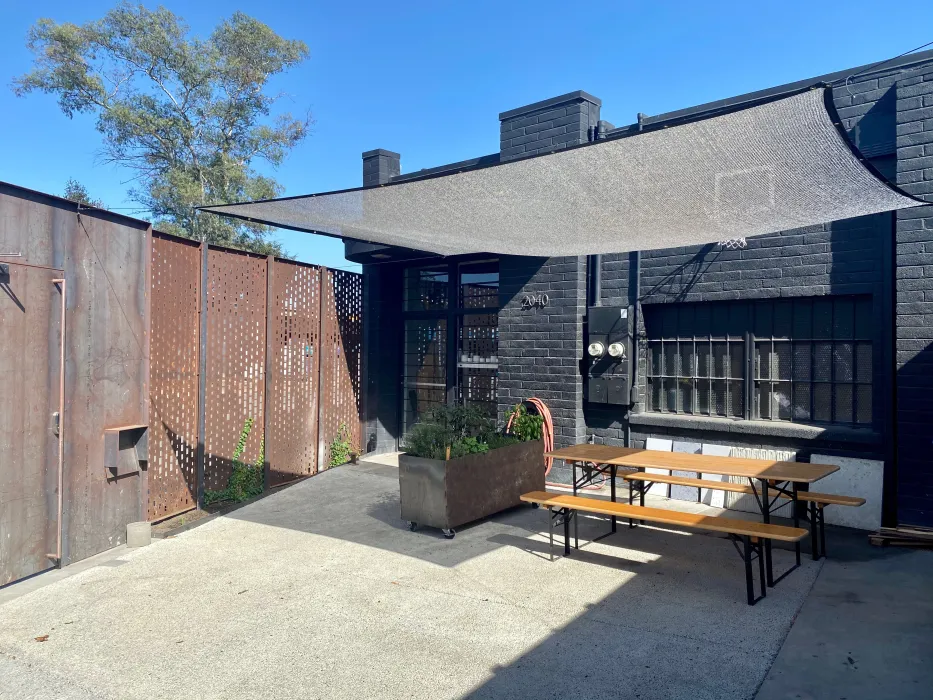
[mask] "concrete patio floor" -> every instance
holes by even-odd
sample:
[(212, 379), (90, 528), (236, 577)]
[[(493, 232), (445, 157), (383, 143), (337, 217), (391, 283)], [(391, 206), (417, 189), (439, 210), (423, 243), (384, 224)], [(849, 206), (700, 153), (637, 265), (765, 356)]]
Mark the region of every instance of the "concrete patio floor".
[[(754, 608), (746, 605), (741, 561), (727, 539), (642, 527), (585, 546), (568, 559), (548, 562), (546, 511), (519, 508), (460, 531), (451, 542), (432, 529), (410, 533), (399, 519), (397, 472), (390, 464), (364, 463), (327, 472), (178, 535), (137, 550), (120, 550), (72, 575), (62, 572), (46, 586), (36, 579), (0, 594), (0, 697), (21, 698), (528, 698), (753, 698), (767, 675), (784, 698), (780, 663), (795, 665), (782, 645), (823, 566), (808, 559)], [(580, 534), (587, 539), (607, 528), (602, 520), (584, 519)], [(793, 562), (792, 552), (776, 552), (777, 571)]]

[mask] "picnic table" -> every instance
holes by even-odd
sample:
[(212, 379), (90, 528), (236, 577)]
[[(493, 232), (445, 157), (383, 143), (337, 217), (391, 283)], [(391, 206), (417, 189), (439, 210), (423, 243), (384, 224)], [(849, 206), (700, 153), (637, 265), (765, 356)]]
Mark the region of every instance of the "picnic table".
[[(798, 527), (800, 518), (798, 494), (815, 482), (838, 470), (838, 466), (832, 465), (670, 452), (590, 444), (580, 444), (548, 452), (545, 456), (571, 463), (573, 471), (573, 493), (593, 482), (601, 475), (610, 477), (611, 483), (611, 501), (616, 502), (616, 488), (615, 481), (619, 467), (641, 472), (647, 469), (677, 470), (742, 478), (747, 479), (761, 512), (762, 522), (769, 524), (775, 505), (781, 498), (789, 499), (792, 504), (794, 526)], [(765, 566), (768, 586), (773, 586), (800, 564), (801, 549), (799, 539), (795, 544), (795, 566), (774, 579), (771, 552), (771, 540), (765, 543)], [(647, 475), (639, 479), (640, 504), (644, 506), (646, 484), (653, 476)], [(709, 481), (702, 485), (707, 488), (728, 487), (728, 484)], [(611, 532), (616, 532), (616, 522), (613, 516)], [(577, 468), (582, 466), (582, 476), (578, 479)], [(630, 503), (632, 497), (630, 480)]]

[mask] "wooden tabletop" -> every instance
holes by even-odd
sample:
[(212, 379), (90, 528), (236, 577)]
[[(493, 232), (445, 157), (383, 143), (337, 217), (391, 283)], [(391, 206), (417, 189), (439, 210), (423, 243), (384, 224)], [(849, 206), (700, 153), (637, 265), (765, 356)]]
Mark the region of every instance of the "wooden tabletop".
[(581, 444), (546, 453), (545, 456), (572, 462), (589, 462), (627, 467), (671, 469), (721, 475), (803, 483), (811, 483), (819, 480), (838, 470), (838, 466), (834, 465), (791, 462), (648, 450), (591, 444)]

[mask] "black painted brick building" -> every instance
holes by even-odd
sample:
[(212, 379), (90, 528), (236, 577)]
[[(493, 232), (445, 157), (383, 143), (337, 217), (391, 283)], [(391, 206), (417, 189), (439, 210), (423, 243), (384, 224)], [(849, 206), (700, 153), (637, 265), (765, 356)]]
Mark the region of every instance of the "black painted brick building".
[[(602, 256), (600, 304), (610, 306), (638, 305), (638, 361), (632, 409), (587, 403), (581, 374), (590, 278), (587, 257), (498, 257), (499, 280), (497, 405), (500, 417), (513, 403), (535, 395), (545, 401), (553, 414), (557, 446), (587, 441), (643, 446), (649, 437), (796, 452), (804, 460), (815, 454), (883, 461), (884, 523), (933, 526), (933, 210), (931, 206), (749, 238), (743, 250), (714, 244)], [(844, 420), (763, 420), (747, 406), (727, 418), (659, 410), (652, 403), (647, 383), (649, 344), (665, 308), (741, 309), (755, 319), (787, 309), (797, 315), (835, 303), (840, 319), (855, 304), (856, 348), (870, 346), (870, 377), (844, 391), (858, 392), (855, 413)], [(834, 84), (834, 101), (853, 144), (880, 172), (910, 193), (933, 202), (933, 51), (902, 58), (877, 70), (857, 69), (645, 120), (652, 125), (824, 81)], [(457, 260), (361, 243), (347, 243), (347, 257), (363, 262), (366, 279), (366, 432), (369, 451), (398, 450), (403, 428), (406, 318), (402, 301), (407, 269), (447, 265), (455, 276)], [(398, 154), (380, 149), (364, 153), (364, 185), (373, 185), (533, 156), (590, 141), (632, 134), (639, 125), (616, 128), (600, 119), (601, 100), (579, 91), (501, 113), (499, 153), (401, 176)], [(449, 366), (445, 398), (456, 402), (460, 389), (453, 365)], [(524, 296), (547, 294), (547, 306), (526, 308)], [(456, 334), (457, 316), (451, 311), (440, 331)], [(456, 339), (439, 340), (452, 347), (445, 357), (457, 363)]]

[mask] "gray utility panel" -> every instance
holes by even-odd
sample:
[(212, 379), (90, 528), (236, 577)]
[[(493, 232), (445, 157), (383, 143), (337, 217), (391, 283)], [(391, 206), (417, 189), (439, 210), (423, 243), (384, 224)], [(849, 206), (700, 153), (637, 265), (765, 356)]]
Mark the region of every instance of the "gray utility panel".
[(632, 366), (631, 320), (633, 315), (630, 307), (601, 307), (588, 308), (588, 329), (586, 347), (587, 401), (594, 403), (601, 403), (621, 405), (630, 405)]

